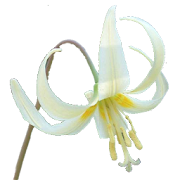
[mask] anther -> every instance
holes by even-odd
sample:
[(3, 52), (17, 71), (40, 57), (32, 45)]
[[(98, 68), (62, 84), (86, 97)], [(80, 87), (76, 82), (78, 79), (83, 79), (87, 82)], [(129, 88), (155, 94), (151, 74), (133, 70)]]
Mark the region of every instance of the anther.
[(126, 132), (124, 128), (122, 127), (119, 128), (121, 129), (124, 140), (127, 147), (131, 147), (131, 141)]
[(128, 115), (125, 115), (125, 118), (129, 121), (129, 125), (130, 124), (132, 129), (134, 132), (135, 134), (136, 132), (133, 125), (131, 120), (130, 119)]
[(134, 143), (137, 149), (141, 150), (142, 148), (143, 147), (136, 134), (132, 129), (130, 132), (129, 130), (129, 135), (132, 140)]
[(110, 140), (109, 142), (109, 149), (112, 161), (113, 160), (117, 160), (117, 155), (115, 147), (115, 143), (112, 143)]

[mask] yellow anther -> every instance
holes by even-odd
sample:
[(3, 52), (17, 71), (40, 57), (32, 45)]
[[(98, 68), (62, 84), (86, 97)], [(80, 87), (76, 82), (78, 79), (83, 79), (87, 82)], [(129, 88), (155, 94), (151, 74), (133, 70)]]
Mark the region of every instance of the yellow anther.
[(107, 127), (108, 132), (110, 140), (111, 143), (115, 143), (114, 133), (113, 132), (111, 124), (108, 124)]
[(131, 120), (130, 120), (129, 116), (126, 115), (125, 117), (129, 122), (131, 126), (131, 127), (135, 134), (136, 134), (136, 132), (133, 125)]
[(113, 160), (117, 160), (117, 155), (115, 147), (115, 143), (112, 143), (110, 140), (109, 142), (109, 149), (112, 161)]
[(129, 130), (129, 135), (132, 140), (134, 143), (137, 149), (141, 150), (143, 146), (142, 145), (137, 136), (136, 133), (135, 134), (133, 130), (131, 130), (130, 132)]
[(126, 132), (124, 128), (122, 127), (120, 128), (124, 139), (125, 143), (127, 147), (131, 147), (131, 141)]

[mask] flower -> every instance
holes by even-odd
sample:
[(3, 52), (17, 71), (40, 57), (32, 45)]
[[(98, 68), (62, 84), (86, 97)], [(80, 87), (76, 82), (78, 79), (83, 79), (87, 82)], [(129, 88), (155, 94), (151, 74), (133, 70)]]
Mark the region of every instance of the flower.
[[(144, 80), (133, 90), (127, 90), (129, 83), (129, 74), (125, 60), (120, 38), (116, 29), (115, 10), (116, 6), (112, 6), (108, 11), (105, 20), (102, 33), (99, 52), (99, 67), (98, 82), (95, 83), (94, 87), (94, 91), (89, 91), (84, 94), (90, 103), (88, 105), (80, 106), (67, 104), (55, 95), (49, 86), (46, 76), (46, 64), (49, 57), (56, 52), (62, 51), (59, 47), (51, 50), (44, 59), (40, 66), (37, 79), (37, 95), (39, 102), (48, 115), (54, 119), (62, 121), (63, 122), (53, 125), (49, 124), (37, 110), (27, 96), (17, 80), (11, 78), (11, 88), (14, 99), (24, 119), (41, 131), (53, 135), (70, 135), (79, 133), (82, 129), (86, 127), (90, 120), (94, 116), (100, 138), (109, 138), (109, 149), (112, 160), (116, 160), (117, 156), (115, 146), (116, 136), (118, 142), (122, 147), (124, 155), (124, 162), (118, 164), (121, 166), (126, 167), (127, 172), (132, 170), (131, 164), (138, 165), (140, 160), (133, 160), (128, 151), (128, 147), (130, 147), (132, 141), (138, 150), (142, 149), (142, 145), (138, 137), (132, 122), (126, 113), (138, 113), (148, 111), (156, 107), (163, 99), (168, 89), (168, 83), (161, 71), (164, 61), (164, 45), (157, 31), (149, 24), (143, 20), (135, 17), (129, 17), (121, 18), (121, 20), (126, 20), (133, 21), (141, 25), (146, 31), (150, 39), (153, 46), (154, 56), (154, 62), (141, 50), (133, 47), (129, 47), (133, 50), (141, 54), (149, 61), (151, 68)], [(147, 90), (153, 83), (156, 83), (156, 91), (152, 99), (147, 101), (139, 100), (130, 96), (132, 94), (137, 93), (141, 93)]]

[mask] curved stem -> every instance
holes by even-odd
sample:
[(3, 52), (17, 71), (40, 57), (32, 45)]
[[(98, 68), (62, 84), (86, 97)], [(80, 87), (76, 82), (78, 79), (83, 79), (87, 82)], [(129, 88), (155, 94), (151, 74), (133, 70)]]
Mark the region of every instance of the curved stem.
[[(29, 143), (33, 128), (35, 127), (29, 124), (27, 132), (22, 146), (21, 149), (16, 166), (16, 168), (13, 180), (17, 180), (19, 179), (19, 175), (22, 167), (22, 165)], [(98, 74), (89, 56), (86, 51), (80, 44), (73, 40), (64, 40), (57, 44), (54, 48), (57, 48), (64, 44), (69, 43), (75, 45), (82, 53), (85, 57), (90, 68), (94, 77), (95, 83), (99, 82), (98, 81)], [(49, 72), (52, 64), (53, 58), (54, 60), (54, 55), (50, 56), (47, 62), (46, 67), (46, 74), (48, 80), (48, 78)], [(35, 106), (37, 110), (39, 110), (41, 106), (37, 100), (36, 104)]]
[[(77, 42), (73, 40), (68, 39), (63, 41), (62, 41), (55, 46), (54, 48), (58, 48), (62, 45), (67, 43), (75, 45), (82, 53), (86, 59), (87, 62), (90, 68), (94, 78), (95, 83), (98, 83), (98, 74), (91, 60), (84, 47), (82, 46)], [(50, 56), (48, 61), (46, 65), (47, 65), (48, 68), (49, 66), (48, 73), (51, 66), (54, 56), (54, 54)]]

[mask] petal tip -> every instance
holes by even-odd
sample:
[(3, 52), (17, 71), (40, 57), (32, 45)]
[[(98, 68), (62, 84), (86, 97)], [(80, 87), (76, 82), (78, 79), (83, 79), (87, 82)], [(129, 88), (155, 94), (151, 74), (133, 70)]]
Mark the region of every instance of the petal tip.
[(17, 84), (18, 82), (15, 78), (11, 78), (13, 79), (10, 79), (10, 86), (11, 88)]
[(115, 14), (117, 5), (112, 5), (114, 6), (111, 6), (108, 10), (106, 17), (107, 20), (107, 17), (112, 16), (116, 17), (115, 16)]

